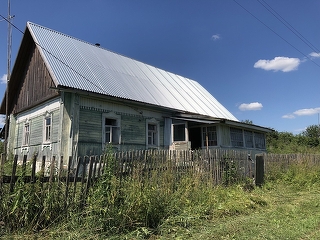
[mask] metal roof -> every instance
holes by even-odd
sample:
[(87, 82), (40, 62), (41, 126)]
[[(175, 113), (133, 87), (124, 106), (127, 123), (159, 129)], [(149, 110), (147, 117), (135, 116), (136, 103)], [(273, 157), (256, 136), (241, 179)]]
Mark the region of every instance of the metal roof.
[(163, 70), (113, 52), (89, 43), (30, 22), (28, 22), (27, 26), (54, 80), (58, 86), (68, 87), (135, 101), (164, 107), (176, 110), (213, 117), (239, 121), (204, 88), (198, 82)]

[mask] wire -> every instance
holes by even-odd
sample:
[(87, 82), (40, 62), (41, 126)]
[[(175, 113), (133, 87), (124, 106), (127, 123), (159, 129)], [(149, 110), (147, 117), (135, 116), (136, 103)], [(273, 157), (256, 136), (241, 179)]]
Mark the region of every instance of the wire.
[[(4, 16), (0, 14), (0, 15), (3, 19), (3, 20), (7, 21), (7, 22), (21, 33), (23, 34), (25, 33), (21, 30), (11, 22), (5, 17)], [(15, 16), (10, 16), (10, 18), (13, 18)]]
[(319, 67), (320, 67), (320, 65), (314, 61), (307, 55), (305, 54), (292, 44), (280, 35), (270, 27), (257, 17), (248, 10), (243, 6), (235, 0), (232, 0), (237, 4), (253, 17), (266, 27), (276, 35), (297, 51), (314, 63), (316, 65)]
[(309, 41), (296, 29), (288, 22), (277, 12), (267, 3), (263, 0), (256, 0), (265, 8), (285, 26), (301, 40), (307, 45), (314, 51), (316, 52), (320, 52), (320, 50), (316, 47)]
[[(82, 74), (78, 72), (69, 65), (62, 60), (55, 56), (55, 55), (35, 41), (34, 42), (34, 43), (46, 52), (57, 60), (71, 70), (81, 77), (85, 80), (87, 81), (96, 87), (103, 92), (106, 93), (106, 91), (102, 88), (84, 76)], [(21, 30), (6, 18), (4, 16), (0, 14), (0, 15), (3, 19), (9, 23), (16, 29), (21, 33), (24, 35), (24, 32)]]

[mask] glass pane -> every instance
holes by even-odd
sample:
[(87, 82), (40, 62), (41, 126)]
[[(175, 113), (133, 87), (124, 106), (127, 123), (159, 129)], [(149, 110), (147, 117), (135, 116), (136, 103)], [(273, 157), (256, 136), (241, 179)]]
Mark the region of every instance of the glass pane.
[(155, 131), (156, 130), (156, 126), (153, 124), (148, 124), (148, 130), (151, 131)]
[(106, 118), (105, 121), (105, 125), (114, 126), (116, 126), (116, 120), (114, 119), (110, 119)]
[(185, 141), (185, 124), (178, 124), (173, 126), (174, 130), (173, 138), (175, 138), (172, 140), (177, 141)]
[(46, 126), (51, 125), (51, 118), (46, 118), (46, 125), (48, 125)]
[(118, 144), (119, 142), (119, 128), (117, 127), (112, 127), (112, 143)]

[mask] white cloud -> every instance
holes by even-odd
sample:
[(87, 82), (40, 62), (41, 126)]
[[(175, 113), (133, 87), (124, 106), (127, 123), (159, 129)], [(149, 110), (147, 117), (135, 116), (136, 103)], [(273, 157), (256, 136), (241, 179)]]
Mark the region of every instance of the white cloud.
[(261, 103), (257, 102), (252, 102), (254, 103), (242, 103), (239, 107), (240, 110), (243, 111), (261, 110), (263, 106)]
[(215, 41), (216, 40), (220, 39), (220, 34), (216, 34), (212, 36), (211, 39)]
[(318, 108), (312, 108), (304, 109), (300, 109), (290, 114), (285, 114), (287, 115), (282, 116), (282, 118), (291, 119), (296, 118), (298, 116), (307, 116), (314, 115), (320, 113), (320, 107)]
[(313, 115), (320, 113), (320, 106), (319, 108), (315, 108), (303, 109), (298, 110), (293, 113), (294, 114), (298, 116), (302, 116)]
[(3, 74), (3, 75), (0, 79), (0, 83), (5, 84), (7, 83), (7, 74)]
[(314, 58), (316, 58), (320, 57), (320, 53), (313, 52), (308, 55)]
[(289, 72), (297, 69), (301, 61), (299, 58), (279, 57), (275, 57), (274, 59), (270, 60), (259, 60), (254, 64), (254, 68), (260, 68), (268, 71), (271, 70), (276, 71)]
[(295, 115), (293, 114), (285, 114), (287, 115), (283, 115), (282, 118), (289, 119), (291, 119), (295, 118)]

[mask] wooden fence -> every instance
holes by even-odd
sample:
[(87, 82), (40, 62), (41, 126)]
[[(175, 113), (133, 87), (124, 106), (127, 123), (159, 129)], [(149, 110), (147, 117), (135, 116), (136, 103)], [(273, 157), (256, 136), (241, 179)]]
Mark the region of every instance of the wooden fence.
[[(4, 184), (10, 184), (10, 192), (14, 191), (15, 183), (19, 180), (26, 183), (33, 183), (38, 182), (47, 183), (58, 182), (65, 183), (67, 193), (70, 188), (77, 189), (77, 184), (81, 184), (85, 194), (93, 182), (103, 175), (106, 170), (111, 171), (120, 178), (124, 178), (130, 176), (134, 173), (143, 177), (149, 177), (151, 172), (158, 171), (169, 171), (177, 176), (187, 173), (196, 173), (201, 174), (203, 181), (211, 181), (215, 184), (225, 184), (247, 178), (254, 178), (256, 175), (255, 157), (248, 154), (248, 151), (242, 151), (214, 149), (196, 151), (148, 150), (120, 152), (112, 153), (99, 156), (89, 156), (79, 157), (75, 160), (70, 156), (66, 162), (62, 156), (57, 162), (57, 158), (47, 159), (45, 156), (40, 159), (35, 155), (32, 160), (24, 156), (22, 161), (18, 163), (18, 156), (14, 156), (13, 162), (10, 174), (4, 170), (5, 161), (2, 155), (0, 170), (0, 190)], [(320, 155), (308, 154), (263, 154), (264, 168), (264, 172), (268, 173), (275, 165), (279, 168), (285, 170), (292, 164), (304, 161), (308, 164), (320, 165)], [(40, 170), (41, 171), (37, 171), (37, 165), (40, 165)], [(67, 167), (62, 163), (68, 162)]]
[(276, 170), (279, 171), (284, 171), (288, 170), (289, 167), (295, 164), (304, 164), (310, 167), (315, 166), (320, 166), (320, 154), (299, 153), (295, 154), (274, 154), (268, 153), (270, 154), (264, 154), (264, 159), (265, 165), (264, 167), (267, 174), (271, 172)]
[[(66, 182), (67, 186), (73, 183), (75, 187), (78, 182), (86, 185), (86, 190), (90, 184), (102, 175), (108, 166), (110, 166), (110, 161), (113, 161), (112, 168), (113, 173), (121, 178), (132, 175), (135, 172), (142, 176), (146, 176), (153, 171), (170, 171), (175, 174), (180, 175), (187, 172), (200, 173), (209, 178), (216, 184), (220, 184), (229, 177), (236, 177), (240, 178), (251, 177), (254, 175), (254, 169), (253, 160), (248, 155), (248, 151), (233, 151), (217, 149), (217, 150), (184, 151), (160, 150), (145, 150), (137, 151), (119, 152), (98, 156), (90, 156), (78, 157), (75, 162), (71, 156), (66, 162), (62, 156), (57, 162), (57, 158), (47, 159), (45, 156), (40, 159), (35, 155), (32, 160), (24, 156), (22, 161), (18, 162), (18, 155), (14, 156), (13, 164), (10, 174), (2, 169), (4, 164), (1, 165), (0, 184), (10, 184), (10, 190), (13, 191), (15, 183), (19, 179), (24, 182), (36, 183), (36, 181), (47, 182), (61, 181)], [(37, 173), (37, 165), (41, 165), (40, 169)], [(65, 161), (68, 165), (64, 166)], [(19, 170), (17, 174), (17, 167)]]

